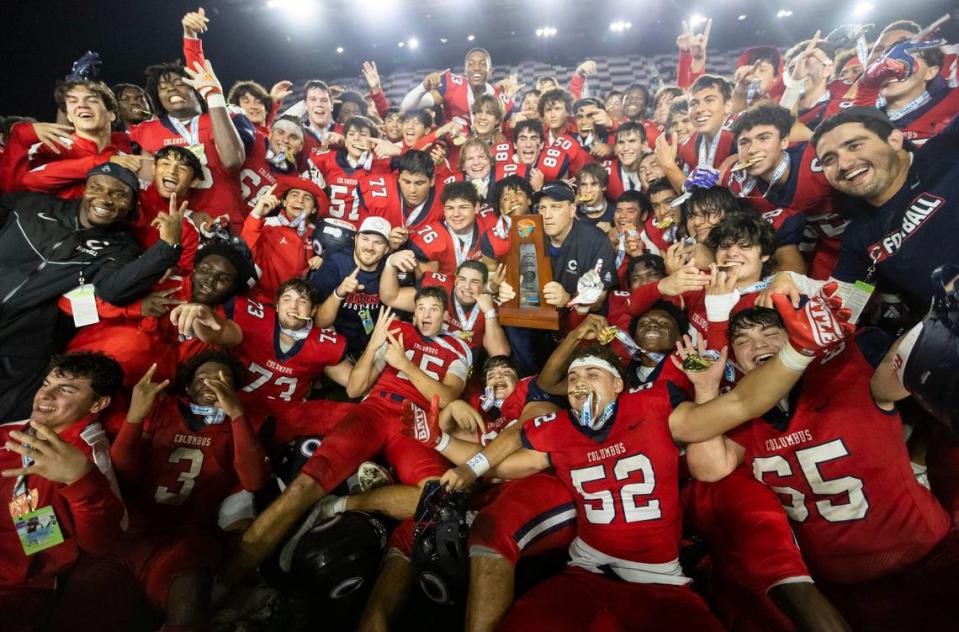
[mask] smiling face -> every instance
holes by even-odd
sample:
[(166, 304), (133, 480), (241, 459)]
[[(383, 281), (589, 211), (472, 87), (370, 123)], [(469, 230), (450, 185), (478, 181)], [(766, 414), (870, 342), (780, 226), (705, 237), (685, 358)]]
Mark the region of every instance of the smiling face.
[(515, 140), (515, 144), (517, 156), (521, 164), (528, 165), (535, 164), (543, 144), (543, 138), (531, 129), (525, 128), (517, 136)]
[(296, 219), (301, 215), (305, 214), (309, 216), (315, 211), (315, 201), (312, 194), (306, 190), (293, 188), (289, 190), (285, 197), (283, 209), (284, 213), (291, 221)]
[(646, 147), (642, 138), (637, 131), (633, 130), (616, 135), (614, 151), (616, 156), (620, 163), (627, 168), (632, 168), (640, 158)]
[(624, 113), (627, 118), (634, 120), (642, 116), (645, 111), (647, 103), (646, 93), (642, 90), (638, 88), (631, 88), (625, 93), (623, 101), (624, 108)]
[(622, 379), (614, 375), (605, 369), (591, 366), (581, 366), (570, 370), (567, 375), (568, 400), (571, 407), (578, 411), (581, 411), (590, 391), (594, 394), (594, 409), (600, 412), (622, 392), (624, 385)]
[(416, 206), (424, 202), (428, 197), (432, 181), (426, 174), (401, 171), (398, 177), (399, 185), (402, 196), (407, 205)]
[(154, 186), (156, 190), (163, 199), (168, 199), (174, 194), (182, 201), (191, 187), (199, 182), (189, 164), (180, 160), (174, 154), (168, 154), (156, 160), (154, 168)]
[(662, 92), (654, 107), (653, 120), (661, 125), (666, 125), (668, 119), (670, 106), (677, 96), (673, 92)]
[(487, 82), (490, 71), (490, 64), (489, 59), (486, 54), (480, 51), (472, 51), (465, 59), (465, 73), (469, 86), (475, 88), (482, 88)]
[(847, 123), (836, 127), (822, 135), (816, 148), (823, 172), (831, 186), (845, 194), (870, 200), (876, 200), (884, 197), (888, 189), (893, 186), (904, 167), (899, 155), (903, 145), (903, 136), (901, 131), (893, 129), (887, 141), (882, 140), (877, 134), (865, 128), (862, 123)]
[(675, 112), (670, 117), (668, 130), (676, 139), (677, 143), (681, 145), (688, 141), (695, 131), (691, 118), (688, 112)]
[(368, 232), (358, 233), (355, 241), (354, 250), (354, 259), (361, 268), (368, 271), (374, 271), (389, 249), (388, 243), (381, 235)]
[(886, 111), (892, 111), (905, 105), (922, 94), (926, 89), (926, 85), (939, 74), (939, 66), (930, 67), (919, 54), (912, 55), (916, 61), (917, 69), (909, 76), (903, 79), (889, 82), (883, 85), (880, 94), (886, 101)]
[(418, 117), (412, 116), (405, 119), (402, 124), (402, 134), (404, 143), (408, 146), (412, 146), (426, 135), (427, 129)]
[(483, 292), (485, 283), (482, 274), (477, 270), (468, 267), (464, 267), (457, 272), (454, 284), (454, 293), (457, 300), (463, 306), (469, 307), (475, 304), (477, 296)]
[(650, 310), (638, 319), (634, 333), (634, 339), (639, 346), (646, 351), (657, 353), (668, 353), (673, 350), (681, 335), (676, 322), (667, 312), (660, 310)]
[(501, 401), (507, 399), (514, 391), (519, 379), (516, 371), (509, 367), (505, 366), (494, 366), (487, 371), (485, 378), (485, 386), (493, 389), (494, 398)]
[(293, 133), (281, 126), (275, 126), (270, 129), (269, 144), (270, 149), (276, 154), (283, 154), (288, 152), (295, 156), (299, 154), (303, 147), (304, 141), (300, 135)]
[(107, 227), (126, 218), (132, 209), (134, 200), (133, 193), (128, 186), (118, 179), (108, 175), (100, 174), (88, 177), (79, 210), (79, 221), (84, 228), (99, 227)]
[(768, 181), (778, 165), (789, 143), (788, 138), (781, 138), (778, 130), (774, 125), (762, 124), (740, 132), (737, 144), (739, 160), (744, 161), (758, 159), (757, 163), (747, 169), (748, 174)]
[(584, 135), (594, 130), (594, 125), (593, 118), (600, 110), (599, 106), (592, 104), (582, 106), (576, 113), (575, 116), (577, 128), (581, 135)]
[(731, 109), (731, 100), (726, 101), (719, 89), (713, 86), (707, 86), (692, 94), (689, 103), (689, 112), (692, 125), (696, 131), (712, 136), (718, 133)]
[(226, 385), (231, 389), (235, 388), (230, 367), (218, 362), (211, 361), (201, 364), (195, 371), (190, 382), (187, 386), (187, 395), (192, 403), (202, 406), (216, 406), (218, 402), (215, 391), (204, 382), (208, 380), (220, 380), (222, 375), (225, 379)]
[(659, 164), (654, 153), (648, 153), (641, 158), (637, 171), (641, 181), (647, 186), (651, 182), (665, 177), (665, 173)]
[(760, 59), (754, 63), (753, 71), (747, 74), (746, 79), (749, 82), (757, 81), (759, 85), (759, 90), (758, 94), (767, 94), (776, 78), (776, 68), (768, 60)]
[(258, 98), (249, 93), (243, 93), (238, 100), (238, 104), (253, 124), (258, 125), (265, 125), (267, 114), (266, 104)]
[(641, 263), (633, 267), (628, 280), (630, 289), (634, 289), (651, 282), (663, 278), (661, 272), (651, 265), (647, 263)]
[(777, 355), (786, 343), (788, 338), (787, 333), (784, 329), (774, 326), (757, 325), (751, 327), (739, 329), (732, 338), (732, 351), (739, 366), (747, 373), (757, 368)]
[(399, 113), (395, 112), (388, 114), (384, 120), (383, 130), (387, 139), (394, 143), (402, 140), (403, 134), (401, 118)]
[(235, 286), (238, 272), (232, 263), (227, 259), (219, 255), (208, 255), (197, 264), (191, 277), (192, 291), (191, 301), (212, 307), (221, 304), (232, 292)]
[(478, 207), (468, 200), (460, 198), (454, 198), (447, 200), (444, 204), (444, 215), (446, 223), (450, 230), (456, 233), (464, 234), (471, 231), (473, 227)]
[(650, 201), (656, 221), (660, 225), (671, 226), (679, 222), (681, 209), (678, 207), (674, 208), (669, 205), (678, 197), (676, 193), (670, 189), (658, 191), (650, 196)]
[(540, 95), (529, 91), (524, 97), (521, 104), (521, 111), (527, 119), (539, 119), (538, 106), (540, 98)]
[(721, 222), (725, 214), (723, 210), (715, 208), (704, 208), (697, 204), (694, 204), (691, 211), (688, 213), (686, 223), (687, 234), (695, 238), (698, 243), (704, 243), (712, 228)]
[(109, 111), (100, 95), (82, 86), (78, 85), (70, 89), (64, 96), (67, 118), (77, 131), (92, 133), (97, 133), (109, 130), (116, 117), (114, 113)]
[(356, 161), (363, 153), (369, 150), (370, 144), (371, 133), (368, 128), (359, 126), (353, 126), (345, 133), (345, 146), (348, 156)]
[(77, 377), (61, 373), (58, 369), (54, 369), (45, 377), (41, 386), (35, 395), (30, 419), (58, 432), (68, 427), (88, 414), (99, 412), (109, 404), (111, 398), (104, 396), (99, 396), (92, 390), (91, 377)]
[(193, 89), (184, 82), (184, 77), (176, 73), (166, 73), (160, 79), (157, 85), (157, 90), (161, 107), (170, 114), (178, 118), (182, 118), (198, 114), (201, 110), (197, 96)]
[(277, 299), (276, 306), (277, 317), (281, 327), (293, 330), (298, 330), (307, 326), (313, 310), (313, 305), (310, 297), (299, 292), (295, 289), (289, 288)]
[(467, 178), (473, 180), (484, 179), (489, 175), (491, 168), (491, 163), (489, 159), (488, 154), (482, 147), (472, 144), (463, 153), (463, 171)]
[(344, 124), (354, 117), (362, 114), (362, 109), (358, 103), (351, 101), (345, 101), (340, 106), (337, 118), (337, 123)]
[(472, 126), (475, 134), (484, 137), (494, 134), (501, 122), (496, 113), (487, 105), (483, 105), (477, 111), (473, 113), (473, 121)]
[(310, 126), (316, 129), (325, 129), (331, 121), (333, 106), (332, 100), (329, 92), (319, 87), (313, 87), (306, 92), (305, 101), (307, 109), (307, 114)]
[(517, 187), (513, 187), (504, 191), (500, 198), (499, 209), (501, 215), (518, 214), (525, 214), (530, 212), (531, 202), (525, 191)]
[(761, 279), (763, 265), (770, 257), (762, 255), (760, 245), (750, 245), (744, 242), (727, 245), (721, 246), (715, 252), (716, 263), (720, 266), (733, 265), (738, 276), (738, 284), (755, 282)]
[(436, 298), (426, 296), (418, 299), (415, 304), (414, 319), (414, 324), (421, 335), (428, 337), (436, 336), (442, 328), (444, 313), (444, 309), (442, 303)]
[(604, 102), (604, 107), (607, 113), (613, 121), (618, 121), (623, 115), (623, 100), (622, 95), (616, 94), (612, 94), (607, 96)]

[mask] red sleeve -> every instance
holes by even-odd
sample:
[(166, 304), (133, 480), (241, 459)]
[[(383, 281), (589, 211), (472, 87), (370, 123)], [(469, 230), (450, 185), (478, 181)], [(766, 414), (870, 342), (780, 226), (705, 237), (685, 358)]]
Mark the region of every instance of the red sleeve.
[(111, 447), (111, 459), (116, 471), (126, 482), (138, 482), (144, 474), (147, 457), (146, 453), (150, 445), (150, 440), (143, 437), (143, 423), (132, 423), (124, 421)]
[(856, 97), (855, 95), (853, 106), (858, 106), (875, 107), (879, 96), (880, 88), (866, 87), (863, 81), (856, 81)]
[(252, 430), (245, 417), (241, 415), (231, 421), (231, 428), (233, 436), (233, 465), (242, 486), (246, 491), (257, 491), (265, 485), (269, 472), (267, 458), (262, 448), (256, 439)]
[(123, 535), (122, 523), (125, 512), (122, 502), (113, 491), (107, 478), (94, 466), (83, 478), (61, 488), (60, 494), (68, 501), (75, 528), (75, 535), (78, 547), (85, 551), (97, 554), (110, 552), (117, 544)]
[(29, 171), (29, 150), (32, 145), (39, 142), (31, 123), (22, 122), (12, 126), (4, 151), (0, 155), (0, 192), (6, 193), (23, 190), (20, 180)]
[(199, 246), (199, 234), (196, 228), (188, 219), (184, 219), (181, 237), (181, 255), (177, 266), (184, 271), (192, 271), (194, 259)]
[(270, 112), (268, 114), (266, 121), (266, 126), (271, 127), (275, 119), (279, 112), (281, 105), (280, 101), (273, 101)]
[(581, 99), (586, 80), (586, 78), (575, 71), (571, 76), (568, 88), (568, 90), (575, 101)]
[(421, 150), (432, 144), (438, 140), (437, 134), (435, 128), (434, 130), (417, 141), (410, 149), (414, 149)]
[(646, 312), (659, 300), (663, 298), (658, 289), (658, 281), (654, 281), (643, 285), (633, 290), (630, 295), (627, 305), (627, 310), (631, 316), (640, 316)]
[(389, 103), (382, 89), (377, 92), (373, 92), (372, 89), (370, 92), (376, 111), (380, 118), (384, 118), (389, 107)]
[(570, 161), (570, 174), (575, 176), (585, 165), (593, 162), (592, 156), (581, 146), (577, 143)]
[(199, 62), (202, 66), (205, 61), (202, 42), (199, 38), (193, 38), (183, 37), (183, 51), (186, 67), (193, 68), (194, 62)]
[(256, 253), (256, 247), (263, 230), (264, 218), (258, 218), (251, 212), (244, 221), (241, 232), (241, 237), (255, 256)]
[(686, 50), (680, 50), (678, 55), (677, 72), (677, 77), (676, 82), (679, 87), (685, 90), (689, 88), (693, 82), (692, 75), (692, 56), (690, 51)]
[(723, 321), (709, 321), (709, 325), (707, 333), (707, 348), (717, 350), (729, 345), (728, 338), (729, 320)]
[(28, 190), (37, 192), (54, 194), (64, 188), (85, 180), (87, 174), (92, 168), (109, 160), (109, 156), (104, 154), (49, 162), (25, 173), (21, 180), (21, 184)]

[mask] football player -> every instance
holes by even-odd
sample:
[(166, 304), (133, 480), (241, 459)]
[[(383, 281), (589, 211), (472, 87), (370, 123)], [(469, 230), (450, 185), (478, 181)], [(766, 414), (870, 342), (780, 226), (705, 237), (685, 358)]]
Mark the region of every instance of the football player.
[(548, 181), (564, 179), (571, 175), (575, 175), (584, 165), (592, 161), (592, 157), (579, 143), (577, 139), (569, 130), (569, 118), (572, 113), (572, 101), (569, 93), (560, 89), (546, 91), (542, 96), (538, 105), (540, 116), (548, 135), (544, 140), (544, 149), (539, 158), (537, 166)]
[(645, 129), (641, 125), (628, 121), (620, 126), (616, 131), (614, 149), (615, 157), (603, 163), (604, 167), (609, 175), (609, 181), (606, 191), (606, 197), (615, 201), (624, 191), (637, 191), (641, 189), (642, 178), (637, 171), (646, 149), (647, 138)]
[(431, 223), (417, 230), (411, 235), (410, 242), (411, 248), (419, 262), (419, 272), (438, 272), (452, 277), (463, 261), (480, 259), (480, 237), (495, 223), (495, 212), (490, 209), (480, 214), (480, 197), (472, 183), (464, 182), (454, 182), (444, 188), (440, 198), (444, 209), (444, 220), (437, 223)]
[(577, 219), (591, 224), (606, 233), (610, 233), (615, 207), (607, 202), (607, 188), (609, 184), (609, 174), (601, 164), (591, 163), (584, 166), (576, 175), (577, 193)]

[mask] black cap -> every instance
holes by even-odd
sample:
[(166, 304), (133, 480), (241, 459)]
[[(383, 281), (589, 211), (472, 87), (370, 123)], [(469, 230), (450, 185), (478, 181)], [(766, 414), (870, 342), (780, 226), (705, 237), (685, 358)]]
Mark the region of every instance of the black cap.
[(130, 170), (118, 164), (109, 162), (104, 162), (87, 172), (86, 177), (88, 179), (93, 176), (100, 175), (105, 175), (110, 176), (119, 180), (130, 188), (135, 201), (137, 199), (139, 191), (139, 180), (136, 174)]
[(573, 190), (569, 185), (562, 181), (551, 181), (545, 183), (540, 191), (534, 193), (533, 200), (535, 204), (544, 198), (548, 198), (556, 200), (573, 202), (577, 199)]

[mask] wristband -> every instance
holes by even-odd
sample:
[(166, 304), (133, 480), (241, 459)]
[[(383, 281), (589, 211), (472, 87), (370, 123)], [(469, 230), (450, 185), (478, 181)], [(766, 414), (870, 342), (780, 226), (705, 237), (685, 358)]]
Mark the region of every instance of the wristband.
[(498, 318), (497, 317), (497, 313), (495, 309), (491, 308), (491, 309), (486, 311), (484, 315), (486, 320)]
[(708, 322), (724, 322), (729, 320), (729, 316), (732, 310), (740, 300), (740, 294), (738, 290), (734, 288), (732, 292), (720, 295), (705, 295), (705, 305)]
[(489, 471), (491, 467), (490, 463), (485, 454), (481, 451), (475, 455), (466, 462), (466, 466), (472, 471), (477, 478), (479, 478)]
[(216, 91), (211, 93), (206, 97), (206, 101), (208, 109), (217, 108), (226, 108), (226, 101), (224, 96), (221, 91)]
[(338, 292), (338, 288), (334, 288), (333, 294), (337, 299), (342, 301), (345, 300), (346, 296), (341, 296)]
[(781, 362), (789, 369), (798, 373), (802, 373), (814, 359), (814, 356), (808, 356), (803, 354), (798, 351), (787, 341), (779, 353), (778, 356)]
[(443, 431), (441, 437), (437, 445), (433, 447), (437, 451), (442, 453), (449, 447), (452, 438), (451, 435)]

